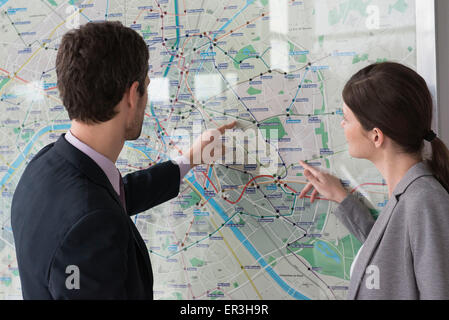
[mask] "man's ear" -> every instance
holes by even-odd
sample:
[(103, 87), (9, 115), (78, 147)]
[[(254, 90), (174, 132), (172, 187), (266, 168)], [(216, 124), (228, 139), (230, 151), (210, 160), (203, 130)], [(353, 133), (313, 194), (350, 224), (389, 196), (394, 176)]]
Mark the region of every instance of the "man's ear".
[(385, 136), (382, 131), (378, 128), (374, 128), (371, 132), (370, 134), (372, 143), (373, 143), (376, 148), (379, 148), (383, 146), (385, 141)]
[(139, 83), (138, 81), (134, 81), (128, 90), (128, 97), (127, 106), (131, 108), (131, 109), (135, 109), (137, 106), (137, 104), (139, 96), (138, 87), (139, 87)]

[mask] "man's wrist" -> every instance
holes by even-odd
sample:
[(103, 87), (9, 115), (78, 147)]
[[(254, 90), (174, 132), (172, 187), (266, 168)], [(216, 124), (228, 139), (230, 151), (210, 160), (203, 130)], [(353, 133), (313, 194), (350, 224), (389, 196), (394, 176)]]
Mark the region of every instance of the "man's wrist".
[(180, 170), (180, 178), (181, 182), (182, 180), (187, 173), (192, 169), (191, 163), (188, 157), (184, 156), (179, 156), (173, 160), (178, 166)]

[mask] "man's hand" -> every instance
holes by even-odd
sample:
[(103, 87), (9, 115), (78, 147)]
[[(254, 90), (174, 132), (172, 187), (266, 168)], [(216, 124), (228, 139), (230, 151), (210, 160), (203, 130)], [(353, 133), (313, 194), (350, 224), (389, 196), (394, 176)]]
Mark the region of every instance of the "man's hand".
[[(189, 159), (191, 168), (201, 164), (208, 164), (213, 162), (219, 158), (225, 153), (224, 146), (220, 138), (225, 132), (227, 130), (234, 128), (237, 122), (236, 120), (232, 122), (222, 126), (217, 129), (213, 129), (203, 132), (201, 136), (196, 139), (186, 156)], [(219, 150), (218, 154), (215, 153), (215, 150)]]

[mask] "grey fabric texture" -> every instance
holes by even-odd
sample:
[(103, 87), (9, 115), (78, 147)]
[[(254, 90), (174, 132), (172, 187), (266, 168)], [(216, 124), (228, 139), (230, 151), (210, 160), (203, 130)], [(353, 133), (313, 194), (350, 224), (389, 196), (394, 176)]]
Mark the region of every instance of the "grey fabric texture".
[(355, 262), (347, 299), (374, 300), (449, 299), (449, 194), (438, 181), (424, 162), (420, 162), (410, 169), (395, 188), (391, 197), (375, 222), (368, 208), (353, 195), (349, 195), (336, 209), (334, 213), (353, 235), (364, 244), (358, 258)]

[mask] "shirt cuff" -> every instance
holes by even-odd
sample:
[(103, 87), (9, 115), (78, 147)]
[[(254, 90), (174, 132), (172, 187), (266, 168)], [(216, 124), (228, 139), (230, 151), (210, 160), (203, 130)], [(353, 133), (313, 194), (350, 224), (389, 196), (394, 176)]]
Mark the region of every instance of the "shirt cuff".
[(180, 156), (172, 160), (172, 161), (178, 165), (180, 170), (180, 181), (181, 183), (183, 179), (186, 174), (190, 171), (191, 167), (189, 159), (184, 156)]

